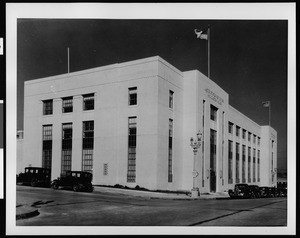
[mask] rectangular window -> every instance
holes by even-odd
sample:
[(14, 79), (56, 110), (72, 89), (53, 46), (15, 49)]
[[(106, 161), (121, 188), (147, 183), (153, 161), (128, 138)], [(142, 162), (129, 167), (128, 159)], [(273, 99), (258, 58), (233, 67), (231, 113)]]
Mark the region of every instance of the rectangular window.
[(239, 137), (240, 135), (240, 127), (238, 126), (236, 126), (236, 136)]
[(258, 168), (257, 171), (258, 169), (257, 174), (257, 182), (260, 182), (260, 150), (258, 150), (257, 161)]
[(258, 137), (258, 145), (260, 145), (260, 137)]
[(256, 141), (256, 135), (253, 134), (253, 142), (255, 145)]
[(233, 172), (232, 174), (233, 170), (233, 142), (229, 140), (228, 143), (228, 183), (231, 184), (233, 183)]
[(133, 87), (128, 89), (129, 97), (129, 105), (137, 105), (137, 87)]
[(136, 180), (136, 152), (137, 132), (137, 118), (135, 117), (129, 117), (128, 120), (128, 159), (127, 178), (127, 182), (135, 182)]
[(252, 148), (248, 147), (248, 182), (251, 182), (251, 149)]
[(94, 93), (90, 94), (83, 95), (83, 110), (94, 110)]
[(172, 151), (173, 145), (172, 147), (173, 131), (173, 120), (171, 119), (169, 119), (169, 132), (168, 149), (168, 182), (172, 182), (173, 181), (172, 166)]
[(228, 123), (228, 131), (231, 135), (233, 132), (233, 123), (229, 122)]
[(63, 176), (66, 175), (66, 172), (71, 170), (72, 154), (72, 123), (65, 123), (63, 124), (62, 125), (62, 156), (61, 169), (61, 173)]
[(66, 97), (62, 99), (62, 112), (64, 113), (73, 112), (73, 97)]
[(83, 124), (82, 146), (82, 171), (84, 171), (92, 173), (93, 171), (93, 160), (94, 136), (94, 121), (84, 121)]
[(245, 139), (246, 137), (246, 130), (244, 128), (242, 131), (242, 138)]
[(44, 100), (43, 103), (43, 115), (52, 115), (53, 113), (53, 100)]
[(239, 183), (240, 181), (240, 172), (239, 174), (240, 166), (240, 160), (238, 159), (240, 159), (239, 155), (240, 156), (239, 150), (240, 148), (240, 144), (238, 143), (236, 143), (236, 183)]
[(256, 182), (256, 169), (255, 171), (256, 163), (256, 158), (255, 153), (256, 155), (256, 151), (257, 150), (253, 149), (253, 182)]
[(169, 93), (169, 108), (173, 109), (173, 98), (174, 92), (170, 90)]
[(248, 132), (248, 140), (250, 143), (251, 139), (251, 134), (252, 133)]
[(210, 129), (210, 190), (211, 192), (215, 192), (216, 190), (216, 166), (217, 140), (217, 131)]
[(44, 168), (51, 169), (52, 161), (52, 125), (44, 125), (43, 128), (43, 141), (42, 158), (42, 167)]
[(244, 145), (242, 145), (242, 182), (245, 183), (246, 181), (246, 146)]
[(218, 108), (214, 107), (216, 106), (211, 105), (210, 110), (211, 108), (210, 113), (211, 111), (210, 115), (210, 119), (213, 121), (217, 121), (217, 114)]
[(104, 176), (108, 175), (108, 165), (109, 164), (105, 163), (103, 165), (103, 174)]

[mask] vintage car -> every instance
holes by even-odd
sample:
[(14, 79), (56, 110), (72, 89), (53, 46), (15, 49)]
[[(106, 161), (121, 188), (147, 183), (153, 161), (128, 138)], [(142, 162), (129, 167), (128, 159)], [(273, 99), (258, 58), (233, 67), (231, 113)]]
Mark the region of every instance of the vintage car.
[(270, 187), (269, 189), (270, 193), (270, 197), (277, 197), (277, 188), (275, 187)]
[(268, 197), (266, 198), (271, 197), (270, 190), (270, 188), (266, 186), (262, 186), (264, 187), (260, 187), (261, 195), (261, 197)]
[(25, 167), (25, 171), (24, 173), (20, 173), (17, 177), (17, 184), (30, 185), (35, 187), (36, 186), (41, 186), (50, 187), (51, 181), (51, 170), (49, 169), (38, 167)]
[(277, 197), (287, 197), (287, 189), (285, 188), (277, 188)]
[(74, 191), (84, 191), (91, 192), (95, 189), (94, 188), (91, 182), (92, 180), (92, 174), (88, 172), (78, 171), (67, 171), (65, 176), (62, 176), (52, 181), (51, 186), (53, 189), (57, 189), (60, 187), (66, 188), (70, 188)]
[(254, 195), (256, 199), (257, 198), (260, 198), (261, 197), (261, 193), (260, 188), (258, 185), (249, 185), (249, 187)]
[(231, 198), (254, 198), (255, 196), (254, 194), (251, 190), (248, 184), (235, 184), (235, 186), (233, 190), (231, 189), (228, 190), (228, 193)]

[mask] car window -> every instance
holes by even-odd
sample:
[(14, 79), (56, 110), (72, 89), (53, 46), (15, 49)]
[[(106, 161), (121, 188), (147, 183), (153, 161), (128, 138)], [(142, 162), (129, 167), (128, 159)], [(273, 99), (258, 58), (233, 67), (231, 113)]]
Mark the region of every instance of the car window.
[(77, 175), (78, 179), (80, 176), (79, 172)]
[(72, 177), (76, 177), (76, 173), (72, 173)]
[(29, 169), (25, 169), (25, 173), (28, 173), (29, 171)]

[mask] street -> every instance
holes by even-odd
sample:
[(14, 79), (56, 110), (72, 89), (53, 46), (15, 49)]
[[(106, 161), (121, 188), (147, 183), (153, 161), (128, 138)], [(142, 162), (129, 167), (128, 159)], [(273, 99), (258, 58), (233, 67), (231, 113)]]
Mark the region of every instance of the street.
[(53, 190), (49, 188), (41, 188), (25, 186), (17, 186), (17, 203), (26, 204), (34, 207), (38, 209), (40, 215), (30, 218), (16, 220), (17, 226), (127, 226), (287, 226), (287, 198), (239, 199), (176, 200), (172, 199), (154, 199), (109, 193), (102, 193), (96, 190), (92, 193), (76, 192), (65, 190)]

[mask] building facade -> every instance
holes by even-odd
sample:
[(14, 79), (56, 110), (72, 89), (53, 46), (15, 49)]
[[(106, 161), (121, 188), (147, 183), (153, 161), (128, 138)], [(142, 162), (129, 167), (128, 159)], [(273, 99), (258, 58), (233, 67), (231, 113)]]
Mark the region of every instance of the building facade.
[[(190, 190), (193, 185), (193, 168), (199, 173), (195, 180), (200, 192), (221, 192), (233, 187), (235, 183), (244, 183), (271, 186), (276, 186), (277, 148), (277, 132), (269, 126), (260, 126), (229, 105), (229, 94), (197, 70), (182, 72), (158, 56), (148, 58), (29, 81), (25, 82), (24, 119), (23, 165), (41, 166), (51, 168), (53, 179), (64, 174), (68, 170), (80, 170), (93, 172), (93, 185), (112, 185), (119, 184), (130, 187), (138, 186), (156, 190)], [(193, 151), (190, 145), (190, 138), (200, 131), (202, 135), (201, 145), (196, 156), (195, 165)]]

